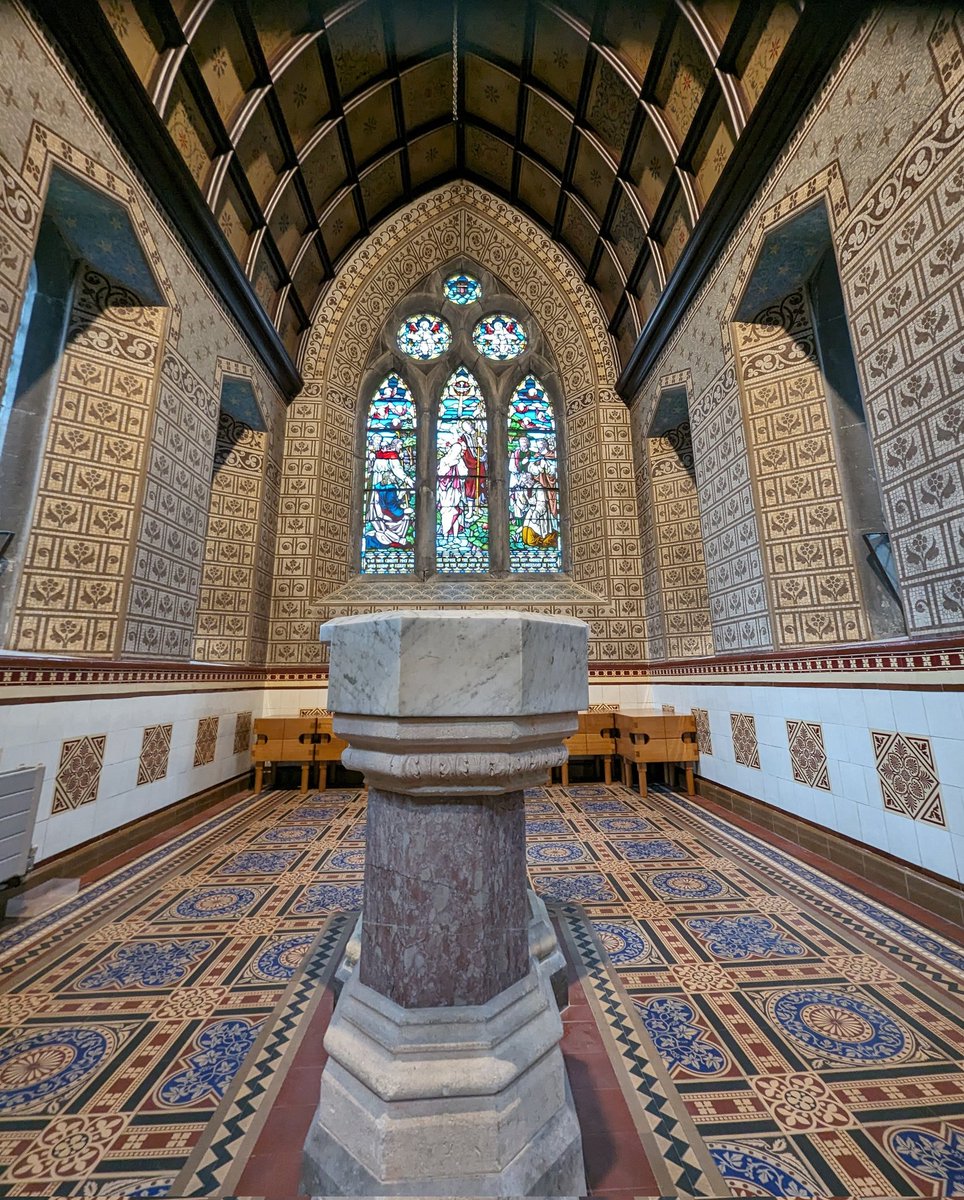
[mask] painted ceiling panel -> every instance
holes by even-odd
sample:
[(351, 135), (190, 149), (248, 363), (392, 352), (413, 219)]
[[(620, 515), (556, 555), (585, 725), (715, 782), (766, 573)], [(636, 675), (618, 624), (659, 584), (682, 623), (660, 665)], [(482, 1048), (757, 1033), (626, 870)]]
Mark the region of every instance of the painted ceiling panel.
[[(157, 95), (167, 130), (267, 311), (288, 340), (307, 325), (340, 260), (372, 227), (416, 195), (462, 172), (515, 203), (569, 250), (600, 295), (623, 350), (657, 297), (693, 228), (693, 212), (707, 203), (734, 148), (735, 134), (779, 61), (798, 15), (784, 0), (497, 0), (455, 7), (454, 0), (423, 0), (405, 5), (379, 0), (98, 0), (111, 29), (149, 95)], [(152, 89), (165, 64), (173, 64), (171, 86)], [(657, 214), (661, 227), (646, 234)]]

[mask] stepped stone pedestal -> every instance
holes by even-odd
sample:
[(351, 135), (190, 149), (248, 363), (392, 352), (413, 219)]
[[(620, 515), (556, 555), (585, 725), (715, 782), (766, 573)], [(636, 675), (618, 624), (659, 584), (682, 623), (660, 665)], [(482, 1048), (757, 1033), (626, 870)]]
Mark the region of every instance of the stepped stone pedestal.
[(540, 785), (567, 754), (561, 742), (577, 728), (577, 710), (587, 707), (587, 626), (576, 620), (510, 612), (440, 612), (410, 611), (337, 619), (322, 628), (331, 646), (329, 693), (336, 735), (350, 743), (342, 761), (365, 774), (369, 788), (365, 897), (357, 966), (343, 973), (344, 985), (324, 1043), (330, 1056), (321, 1080), (320, 1099), (304, 1149), (302, 1190), (311, 1195), (579, 1196), (586, 1193), (580, 1135), (559, 1044), (563, 1031), (549, 978), (559, 965), (542, 909), (530, 907), (525, 871), (524, 787)]

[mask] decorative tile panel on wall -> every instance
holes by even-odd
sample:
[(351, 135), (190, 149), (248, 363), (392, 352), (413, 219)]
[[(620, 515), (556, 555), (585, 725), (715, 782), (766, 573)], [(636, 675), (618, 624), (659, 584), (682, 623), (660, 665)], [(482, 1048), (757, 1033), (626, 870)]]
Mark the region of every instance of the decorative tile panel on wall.
[(56, 776), (51, 810), (53, 814), (75, 809), (96, 800), (102, 771), (106, 742), (106, 734), (69, 739), (63, 742), (58, 770)]
[[(571, 569), (582, 604), (553, 608), (582, 617), (590, 623), (594, 658), (614, 661), (640, 659), (644, 650), (643, 601), (628, 412), (611, 390), (615, 377), (613, 346), (593, 297), (560, 249), (506, 203), (468, 183), (456, 183), (439, 189), (392, 216), (344, 266), (327, 293), (308, 338), (303, 369), (306, 387), (289, 412), (281, 502), (273, 604), (271, 661), (280, 664), (318, 662), (323, 657), (316, 626), (321, 618), (397, 604), (403, 592), (406, 604), (430, 604), (447, 580), (422, 586), (404, 579), (382, 601), (379, 581), (359, 581), (354, 540), (355, 514), (351, 508), (356, 428), (362, 372), (369, 353), (393, 306), (421, 279), (462, 253), (492, 272), (530, 308), (558, 362), (565, 409)], [(485, 606), (494, 589), (469, 582), (466, 602)], [(551, 606), (548, 581), (525, 602), (538, 609)], [(521, 582), (516, 589), (518, 599), (528, 585)]]
[(233, 748), (234, 755), (246, 753), (251, 749), (252, 718), (251, 711), (236, 714)]
[(219, 716), (209, 716), (199, 719), (197, 729), (194, 758), (193, 764), (195, 768), (214, 762), (218, 734)]
[(923, 822), (944, 827), (945, 820), (940, 787), (930, 741), (927, 737), (875, 730), (871, 732), (873, 742), (875, 763), (885, 808)]
[(680, 658), (709, 655), (713, 653), (698, 495), (693, 468), (693, 456), (689, 422), (685, 422), (662, 437), (646, 439), (650, 458), (653, 494), (653, 510), (659, 595), (662, 612), (666, 658)]
[(827, 644), (866, 639), (869, 633), (862, 611), (858, 581), (847, 523), (823, 377), (819, 366), (808, 300), (801, 288), (756, 315), (751, 323), (733, 323), (739, 379), (746, 407), (748, 440), (756, 479), (756, 493), (773, 605), (773, 624), (777, 645)]
[(708, 710), (704, 708), (693, 707), (692, 712), (695, 719), (698, 746), (700, 755), (713, 755), (713, 747)]
[(125, 632), (125, 652), (140, 657), (187, 658), (192, 656), (209, 497), (217, 402), (213, 392), (175, 351), (168, 350), (162, 359), (158, 399), (149, 445), (139, 534), (134, 559), (128, 617)]
[(48, 432), (43, 467), (21, 579), (11, 637), (13, 649), (66, 653), (116, 655), (137, 512), (140, 480), (155, 388), (155, 374), (166, 310), (138, 306), (126, 290), (116, 288), (104, 276), (86, 268), (78, 284)]
[(144, 730), (137, 774), (137, 786), (159, 781), (167, 776), (169, 755), (173, 728), (172, 724), (147, 726)]
[(723, 652), (770, 647), (772, 640), (759, 531), (755, 513), (745, 432), (734, 367), (728, 364), (705, 391), (696, 394), (690, 406), (690, 418), (711, 618), (716, 649)]
[[(23, 297), (40, 214), (40, 205), (37, 197), (30, 192), (4, 157), (0, 154), (0, 234), (3, 238), (3, 253), (0, 257), (0, 286), (5, 296)], [(9, 301), (0, 306), (0, 370), (4, 379), (9, 365), (9, 357), (20, 315), (21, 303)]]
[(829, 778), (827, 754), (824, 747), (823, 734), (820, 724), (797, 720), (787, 720), (786, 725), (793, 776), (796, 781), (813, 788), (828, 791), (832, 790)]
[(944, 54), (953, 37), (945, 13), (937, 63), (948, 98), (901, 152), (848, 218), (839, 249), (840, 267), (862, 387), (873, 437), (881, 491), (903, 590), (906, 619), (912, 633), (964, 628), (964, 472), (961, 449), (964, 438), (964, 294), (960, 285), (964, 272), (964, 164), (962, 160), (960, 109), (964, 80)]
[(735, 761), (741, 765), (757, 769), (761, 769), (755, 719), (753, 715), (744, 713), (730, 713), (730, 719)]
[(266, 435), (253, 430), (224, 411), (219, 415), (201, 591), (197, 613), (197, 636), (193, 655), (198, 661), (223, 662), (250, 662), (254, 589), (259, 543)]

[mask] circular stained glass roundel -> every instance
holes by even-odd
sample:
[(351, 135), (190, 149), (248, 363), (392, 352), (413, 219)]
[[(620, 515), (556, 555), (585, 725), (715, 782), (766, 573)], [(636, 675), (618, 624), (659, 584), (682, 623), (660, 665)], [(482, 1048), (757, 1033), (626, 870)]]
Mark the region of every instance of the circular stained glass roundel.
[(498, 361), (504, 361), (517, 357), (527, 346), (527, 334), (521, 323), (514, 318), (505, 314), (494, 314), (479, 321), (473, 332), (473, 342), (477, 350), (486, 357)]
[(399, 349), (408, 356), (420, 361), (429, 361), (439, 357), (448, 350), (451, 344), (451, 330), (448, 324), (439, 316), (432, 314), (416, 314), (405, 321), (398, 329), (396, 338)]
[(446, 279), (443, 286), (445, 297), (457, 305), (464, 306), (481, 300), (482, 294), (482, 287), (478, 279), (464, 273)]

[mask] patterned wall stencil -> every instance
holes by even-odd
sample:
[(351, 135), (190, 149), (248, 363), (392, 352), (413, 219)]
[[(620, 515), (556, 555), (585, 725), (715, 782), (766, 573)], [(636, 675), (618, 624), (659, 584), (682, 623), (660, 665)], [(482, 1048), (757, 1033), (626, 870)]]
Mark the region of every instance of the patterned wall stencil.
[(54, 814), (77, 808), (96, 800), (103, 764), (106, 742), (106, 734), (65, 740), (62, 745), (60, 762), (55, 780), (52, 808)]
[(172, 724), (163, 724), (146, 727), (144, 730), (137, 774), (137, 787), (166, 778), (172, 733)]
[(730, 718), (735, 761), (739, 764), (757, 769), (761, 769), (755, 719), (753, 715), (742, 713), (731, 713)]
[(209, 716), (198, 720), (194, 759), (194, 768), (213, 762), (215, 756), (219, 722), (219, 716)]
[(787, 720), (786, 725), (793, 776), (795, 780), (810, 787), (831, 792), (827, 757), (824, 745), (821, 725), (800, 720)]
[(10, 646), (24, 651), (116, 655), (140, 493), (139, 482), (143, 469), (155, 387), (155, 373), (167, 310), (142, 307), (137, 298), (88, 267), (78, 283), (49, 426), (42, 472), (20, 584)]
[(243, 712), (236, 715), (233, 749), (235, 755), (247, 753), (251, 748), (252, 712)]
[(885, 808), (912, 818), (942, 827), (946, 826), (939, 781), (930, 741), (927, 737), (906, 735), (896, 732), (872, 731), (875, 761)]
[(870, 634), (862, 610), (858, 580), (847, 522), (823, 376), (820, 367), (808, 300), (800, 288), (758, 313), (750, 323), (735, 322), (732, 328), (738, 354), (738, 371), (746, 406), (748, 435), (773, 606), (774, 629), (778, 645), (825, 644), (865, 639)]
[(711, 733), (708, 709), (693, 707), (692, 712), (696, 722), (696, 727), (698, 746), (701, 755), (713, 755), (712, 737)]

